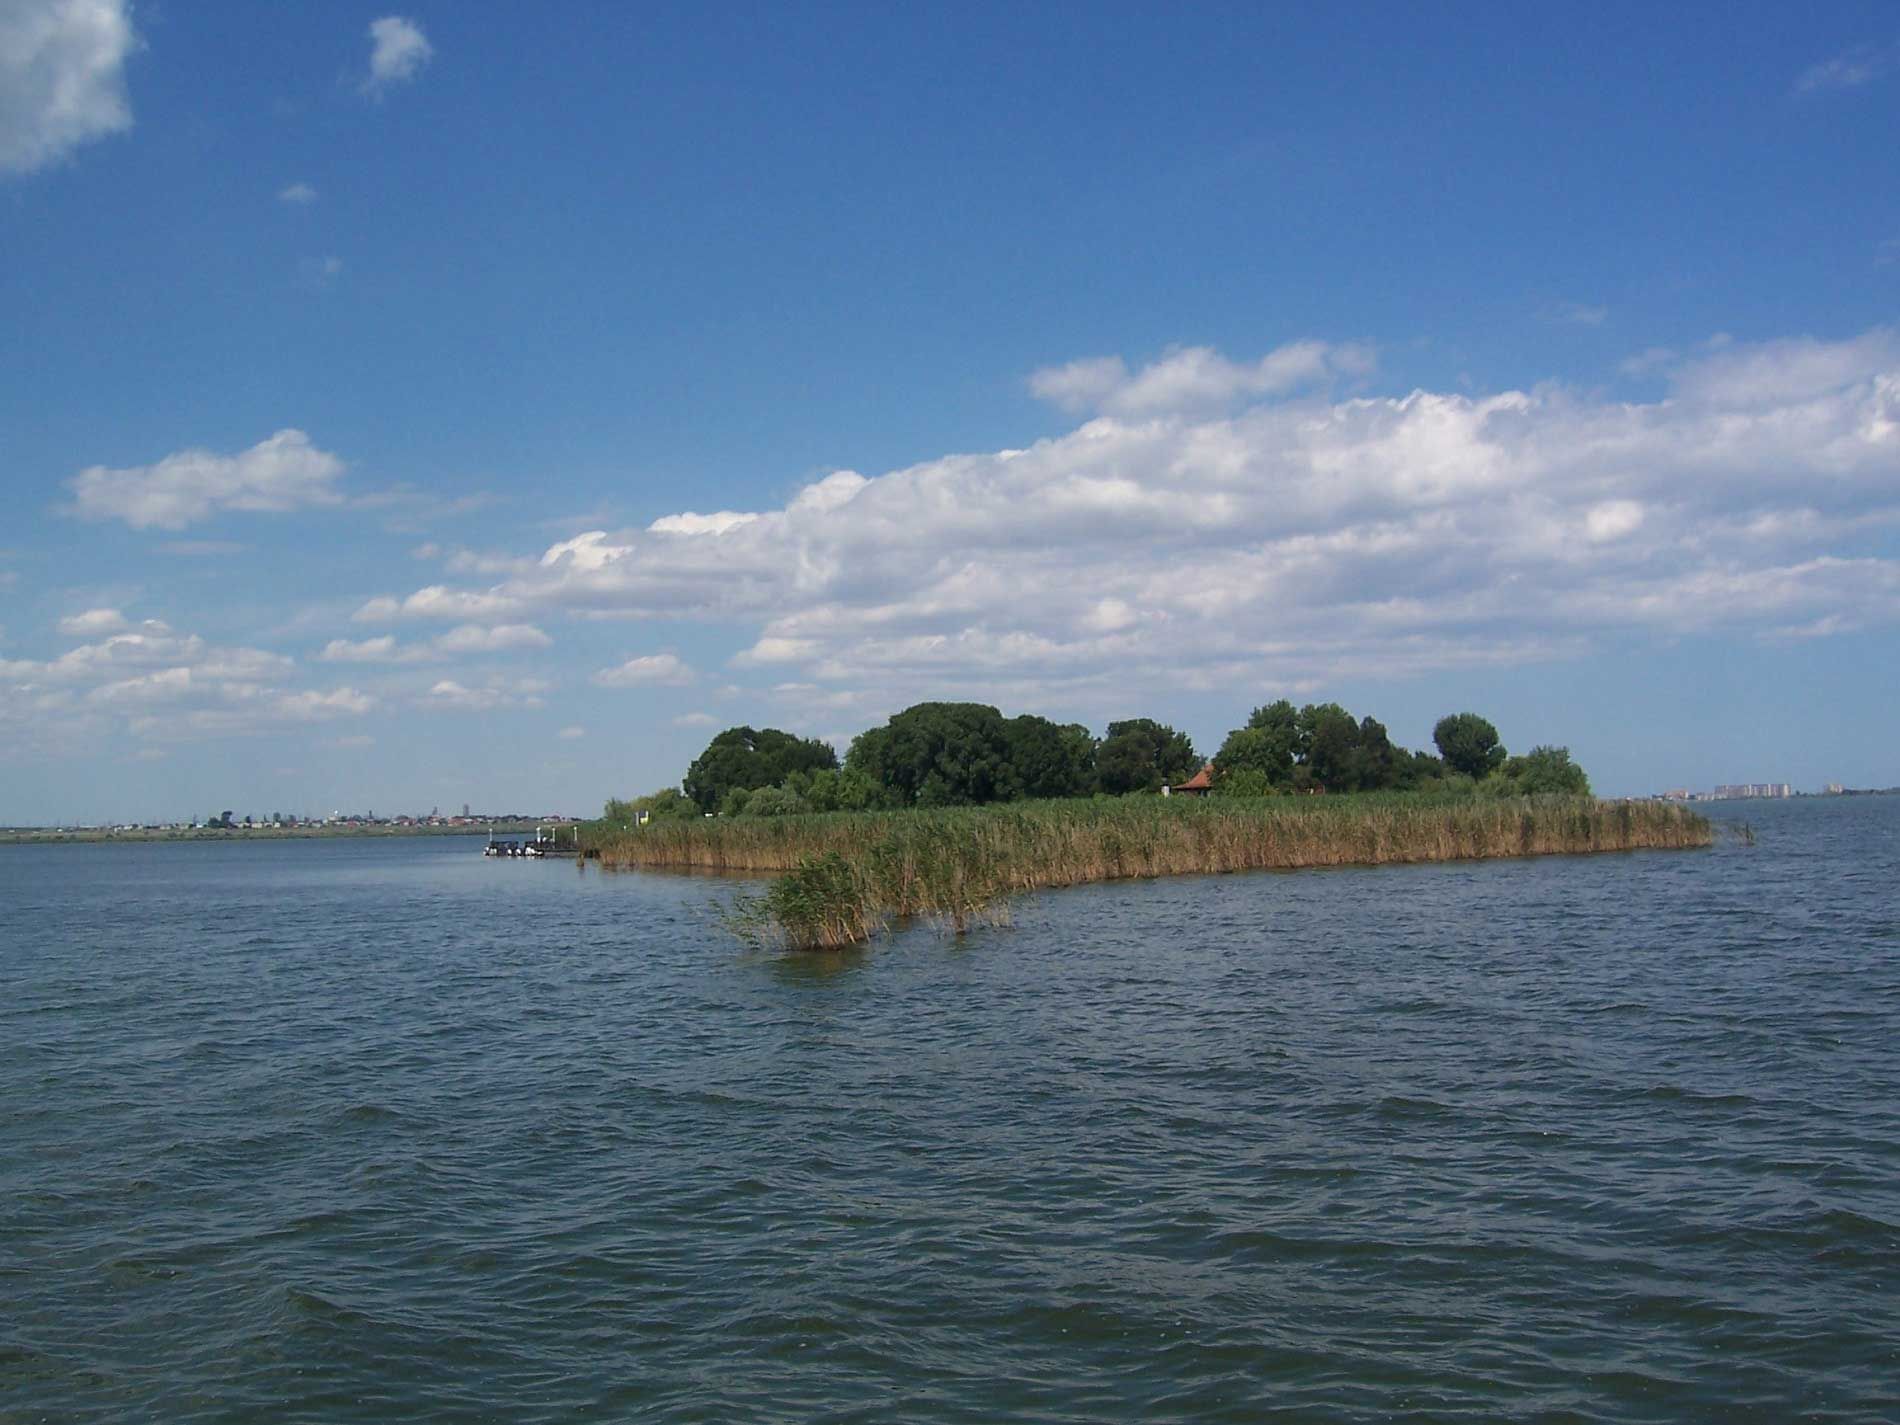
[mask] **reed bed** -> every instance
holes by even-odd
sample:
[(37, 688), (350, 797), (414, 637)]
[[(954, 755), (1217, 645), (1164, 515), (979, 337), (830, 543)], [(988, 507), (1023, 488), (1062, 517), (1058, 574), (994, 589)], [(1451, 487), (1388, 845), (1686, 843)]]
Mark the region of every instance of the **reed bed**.
[(637, 830), (594, 831), (588, 847), (607, 868), (668, 868), (780, 876), (755, 911), (786, 945), (837, 946), (864, 940), (890, 916), (934, 916), (960, 932), (969, 922), (1001, 918), (1011, 895), (1030, 890), (1136, 877), (1708, 846), (1712, 832), (1707, 820), (1677, 805), (1556, 796), (1514, 799), (1373, 794), (1321, 799), (1209, 800), (1135, 798), (1014, 803), (980, 808), (664, 821)]

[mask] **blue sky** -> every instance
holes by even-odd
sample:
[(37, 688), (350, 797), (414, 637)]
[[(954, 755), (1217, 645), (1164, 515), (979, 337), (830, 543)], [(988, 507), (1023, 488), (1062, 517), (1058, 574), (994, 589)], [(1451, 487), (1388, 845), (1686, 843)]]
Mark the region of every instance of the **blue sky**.
[(1741, 780), (1894, 784), (1900, 571), (1900, 19), (1891, 6), (1288, 7), (456, 6), (409, 8), (0, 0), (0, 823), (475, 805), (577, 811), (674, 781), (714, 730), (747, 721), (840, 740), (923, 697), (970, 698), (1092, 725), (1143, 714), (1176, 723), (1207, 752), (1260, 701), (1337, 699), (1419, 746), (1445, 711), (1483, 711), (1513, 748), (1566, 743), (1609, 794)]

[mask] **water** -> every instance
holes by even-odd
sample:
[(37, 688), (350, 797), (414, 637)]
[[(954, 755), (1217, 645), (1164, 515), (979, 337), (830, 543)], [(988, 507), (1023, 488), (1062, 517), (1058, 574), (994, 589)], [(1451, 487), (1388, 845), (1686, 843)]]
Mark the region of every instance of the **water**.
[(1900, 1417), (1900, 798), (1725, 808), (1754, 822), (1758, 842), (1701, 852), (1164, 880), (1049, 893), (1020, 903), (1014, 926), (950, 941), (923, 927), (846, 958), (779, 958), (739, 950), (704, 919), (720, 882), (484, 860), (466, 839), (0, 849), (0, 1420), (1254, 1421), (1259, 1420), (1890, 1421)]

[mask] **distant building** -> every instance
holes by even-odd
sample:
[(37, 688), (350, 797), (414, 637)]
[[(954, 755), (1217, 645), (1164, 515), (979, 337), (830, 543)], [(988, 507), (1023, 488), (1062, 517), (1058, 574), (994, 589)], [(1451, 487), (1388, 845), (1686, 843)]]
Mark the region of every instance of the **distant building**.
[(1785, 799), (1792, 796), (1792, 789), (1789, 783), (1773, 784), (1733, 784), (1719, 785), (1714, 789), (1713, 798), (1719, 800), (1742, 799)]
[(1177, 786), (1170, 788), (1164, 785), (1163, 795), (1207, 796), (1213, 789), (1214, 764), (1210, 760), (1189, 780)]

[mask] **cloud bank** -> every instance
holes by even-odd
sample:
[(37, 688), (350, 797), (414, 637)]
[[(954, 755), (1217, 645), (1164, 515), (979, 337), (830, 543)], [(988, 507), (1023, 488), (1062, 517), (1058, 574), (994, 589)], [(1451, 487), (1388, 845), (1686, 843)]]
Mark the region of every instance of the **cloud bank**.
[[(1115, 410), (1025, 449), (951, 455), (874, 477), (836, 471), (773, 511), (668, 514), (637, 530), (588, 532), (516, 560), (499, 582), (470, 588), (439, 584), (364, 604), (358, 618), (508, 621), (549, 614), (706, 619), (750, 630), (738, 666), (759, 670), (816, 707), (884, 706), (926, 695), (976, 695), (1028, 705), (1110, 701), (1142, 686), (1271, 688), (1578, 655), (1618, 637), (1714, 633), (1769, 638), (1819, 636), (1900, 622), (1900, 342), (1884, 328), (1851, 340), (1732, 345), (1667, 369), (1668, 395), (1636, 403), (1550, 386), (1478, 396), (1427, 391), (1340, 399), (1298, 392), (1359, 364), (1316, 342), (1247, 363), (1192, 348), (1140, 370), (1082, 362), (1036, 375), (1036, 388), (1062, 406)], [(599, 683), (655, 682), (649, 658), (595, 678)]]
[(213, 645), (196, 634), (181, 634), (163, 621), (148, 618), (135, 624), (115, 609), (94, 609), (59, 621), (65, 636), (96, 638), (49, 660), (0, 660), (0, 722), (14, 730), (4, 754), (25, 756), (52, 745), (96, 747), (101, 738), (124, 734), (152, 742), (254, 734), (367, 713), (375, 706), (375, 697), (353, 688), (297, 689), (288, 686), (296, 668), (292, 658), (251, 647)]
[(137, 44), (125, 0), (7, 0), (0, 4), (0, 173), (30, 173), (62, 160), (82, 145), (131, 128), (133, 121), (124, 81), (124, 63)]

